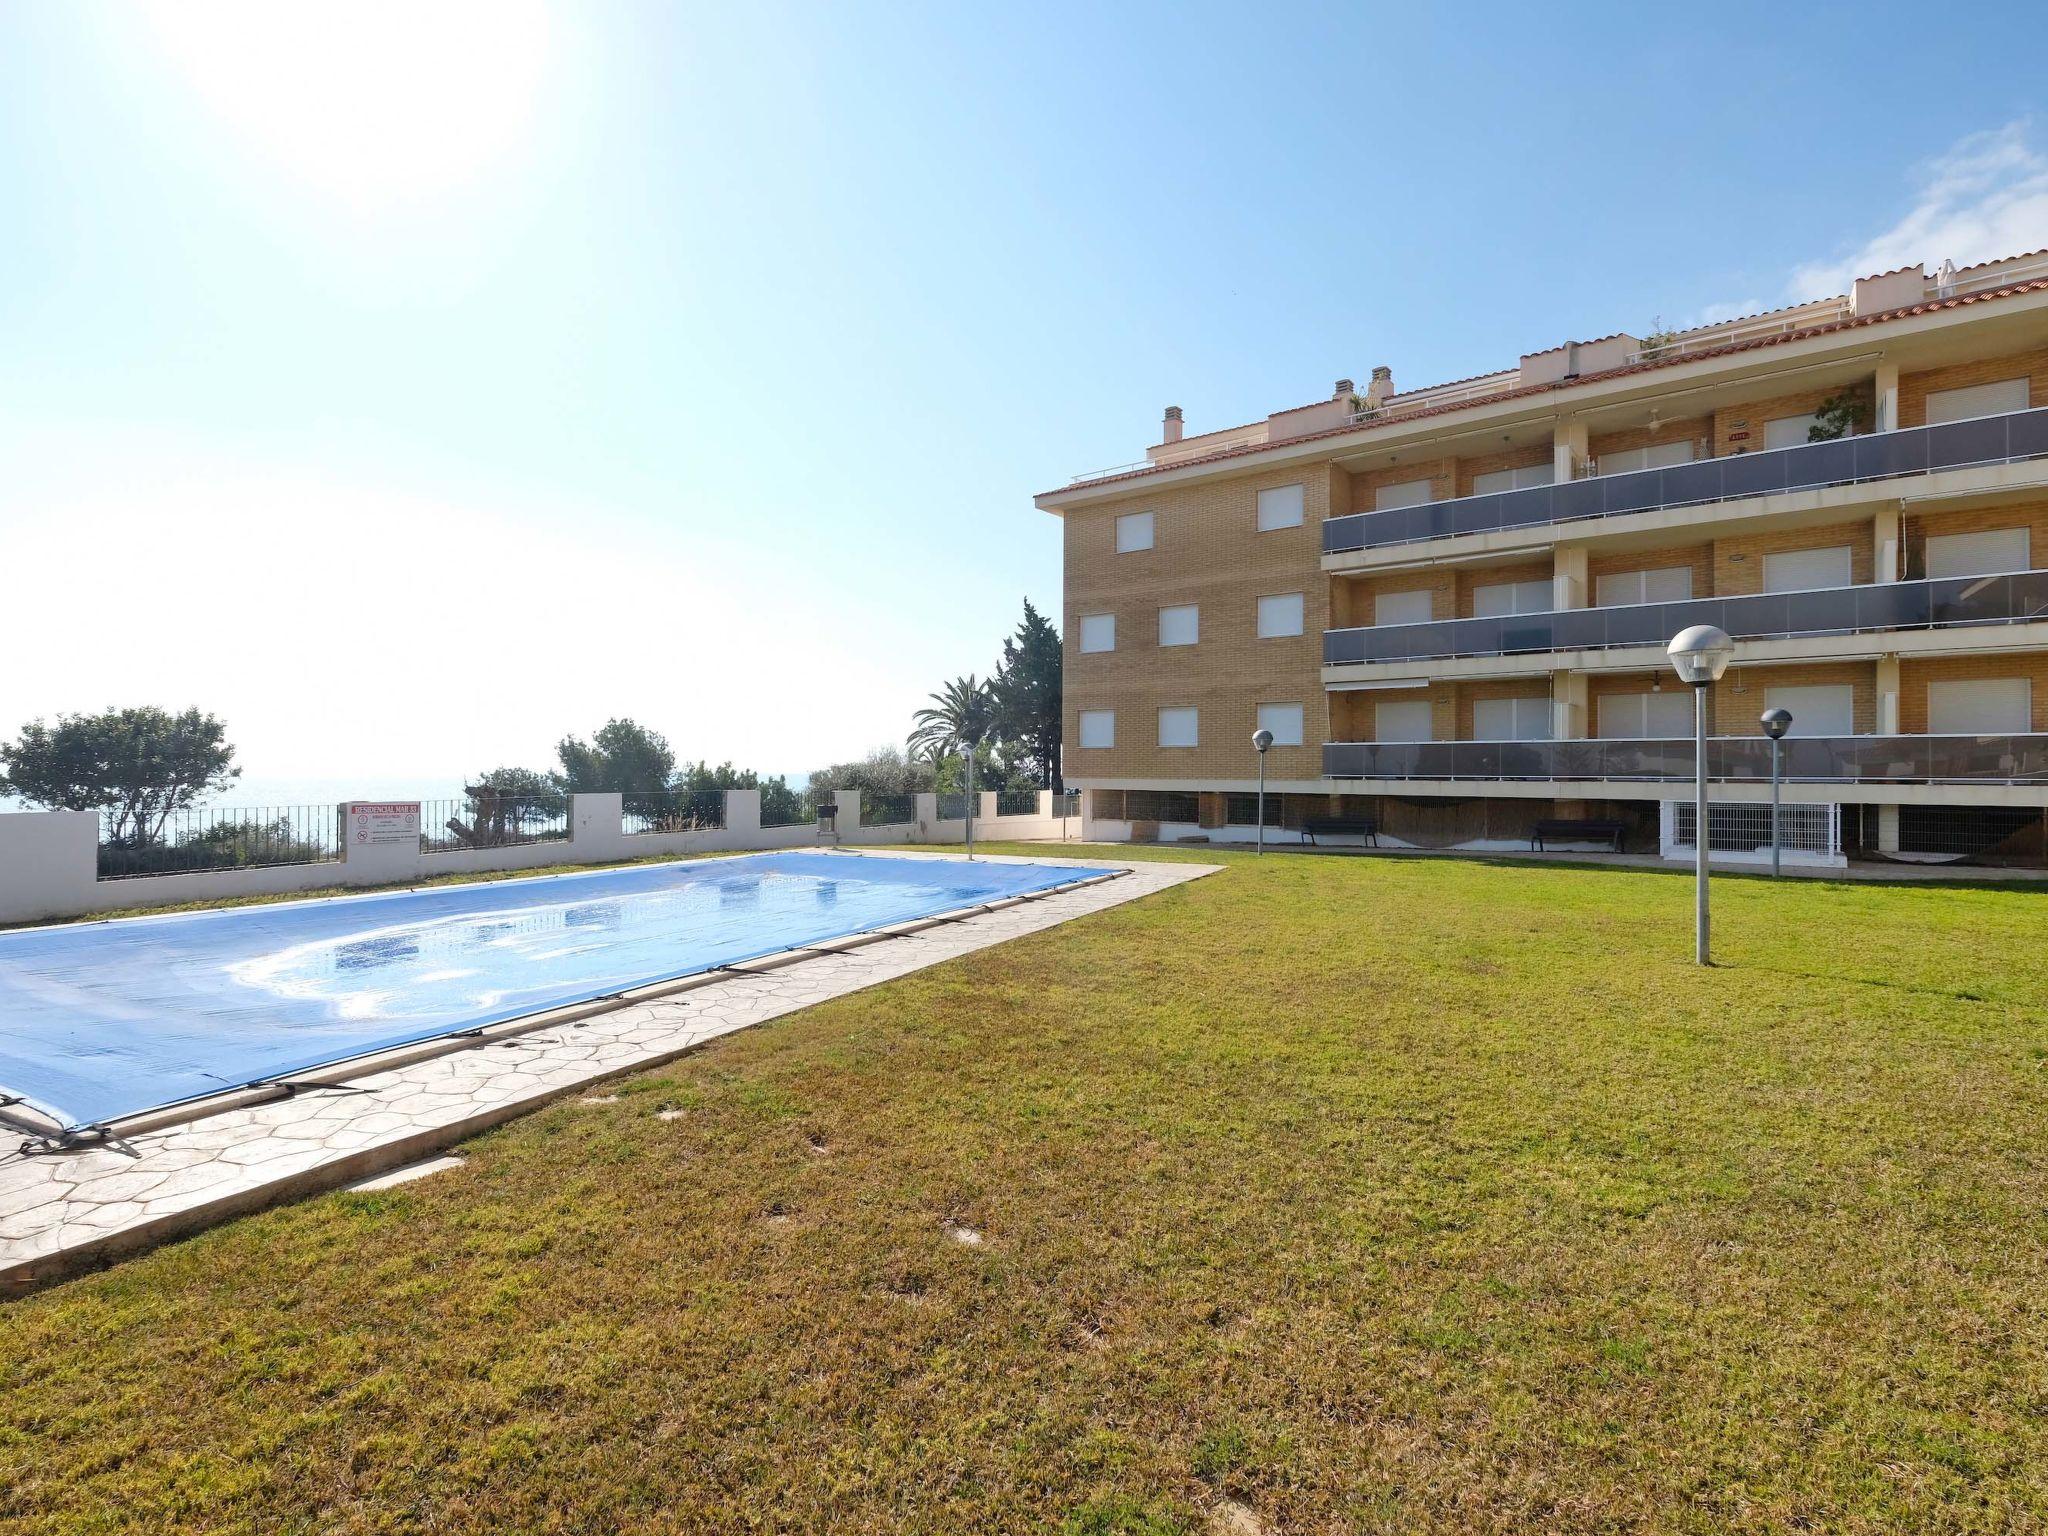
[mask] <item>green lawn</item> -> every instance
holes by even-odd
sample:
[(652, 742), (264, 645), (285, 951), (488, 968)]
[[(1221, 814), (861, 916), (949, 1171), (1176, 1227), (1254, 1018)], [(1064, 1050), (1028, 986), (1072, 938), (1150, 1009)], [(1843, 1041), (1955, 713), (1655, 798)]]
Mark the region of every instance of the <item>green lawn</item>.
[(231, 1225), (0, 1309), (0, 1528), (31, 1532), (1168, 1532), (1263, 1528), (1274, 1532), (2011, 1531), (2048, 1529), (2048, 895), (2039, 890), (1721, 880), (1715, 971), (1690, 965), (1690, 880), (1654, 871), (1290, 855), (1224, 858), (1224, 874), (745, 1033), (621, 1086), (616, 1105), (561, 1104), (470, 1143), (466, 1168), (387, 1193), (327, 1196)]

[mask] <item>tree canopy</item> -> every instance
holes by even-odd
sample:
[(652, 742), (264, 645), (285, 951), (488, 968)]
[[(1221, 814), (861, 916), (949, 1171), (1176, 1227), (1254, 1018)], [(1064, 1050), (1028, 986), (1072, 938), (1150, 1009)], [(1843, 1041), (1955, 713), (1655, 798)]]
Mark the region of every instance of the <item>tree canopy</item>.
[(127, 846), (144, 846), (159, 841), (168, 816), (229, 785), (240, 773), (221, 720), (192, 708), (175, 715), (156, 707), (136, 707), (88, 715), (60, 715), (54, 727), (38, 719), (23, 726), (19, 740), (0, 746), (0, 786), (28, 803), (50, 809), (101, 811), (111, 819), (104, 840)]
[(1023, 617), (1014, 635), (1004, 641), (1002, 660), (992, 684), (998, 715), (998, 730), (1012, 766), (1022, 768), (1037, 785), (1059, 788), (1063, 709), (1063, 653), (1059, 631), (1025, 599)]
[(558, 788), (566, 793), (619, 792), (648, 793), (669, 789), (675, 776), (676, 755), (664, 736), (625, 718), (613, 718), (600, 728), (587, 743), (573, 735), (563, 737), (556, 747), (560, 769), (554, 776)]

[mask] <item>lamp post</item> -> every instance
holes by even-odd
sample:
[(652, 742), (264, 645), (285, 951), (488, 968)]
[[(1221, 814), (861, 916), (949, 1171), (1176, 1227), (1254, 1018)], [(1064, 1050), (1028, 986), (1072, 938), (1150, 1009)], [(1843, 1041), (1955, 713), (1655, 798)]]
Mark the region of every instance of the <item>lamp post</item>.
[(1257, 805), (1256, 853), (1262, 857), (1263, 847), (1266, 753), (1276, 739), (1270, 730), (1260, 728), (1252, 735), (1252, 744), (1258, 756), (1259, 784)]
[(1771, 741), (1772, 780), (1771, 785), (1771, 835), (1772, 873), (1774, 878), (1781, 876), (1780, 797), (1781, 742), (1794, 720), (1791, 712), (1782, 708), (1771, 708), (1760, 716), (1761, 728)]
[(1707, 784), (1707, 688), (1724, 674), (1732, 654), (1733, 644), (1726, 632), (1712, 625), (1695, 625), (1680, 632), (1667, 645), (1667, 655), (1680, 679), (1695, 689), (1695, 823), (1696, 869), (1695, 913), (1696, 963), (1703, 966), (1711, 965), (1709, 939), (1709, 834)]

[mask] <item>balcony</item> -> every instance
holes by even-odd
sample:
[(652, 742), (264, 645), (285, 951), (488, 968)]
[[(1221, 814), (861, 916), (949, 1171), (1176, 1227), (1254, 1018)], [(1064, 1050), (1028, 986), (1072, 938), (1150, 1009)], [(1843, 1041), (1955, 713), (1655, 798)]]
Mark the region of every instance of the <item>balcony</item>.
[(2048, 407), (2028, 411), (1695, 461), (1687, 464), (1584, 479), (1329, 519), (1323, 524), (1323, 552), (1331, 554), (1475, 534), (1911, 476), (1941, 470), (2048, 456)]
[(1365, 627), (1325, 631), (1324, 664), (1330, 666), (1664, 645), (1672, 635), (1693, 624), (1714, 624), (1738, 640), (1849, 633), (2017, 624), (2048, 618), (2048, 569), (2008, 574), (1860, 585), (1847, 587)]
[[(1695, 749), (1691, 740), (1600, 740), (1492, 742), (1338, 742), (1323, 745), (1323, 776), (1334, 779), (1406, 780), (1671, 782), (1693, 778)], [(1990, 736), (1867, 736), (1788, 738), (1783, 743), (1783, 779), (1788, 783), (2026, 785), (2048, 783), (2048, 734)], [(1716, 782), (1768, 781), (1771, 773), (1770, 743), (1760, 736), (1709, 739), (1709, 775)]]

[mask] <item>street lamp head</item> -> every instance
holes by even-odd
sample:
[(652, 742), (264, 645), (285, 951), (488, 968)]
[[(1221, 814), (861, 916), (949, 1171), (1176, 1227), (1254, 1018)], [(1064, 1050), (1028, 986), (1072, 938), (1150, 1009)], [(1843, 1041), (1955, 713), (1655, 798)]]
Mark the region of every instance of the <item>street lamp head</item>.
[(1682, 631), (1668, 643), (1667, 654), (1681, 680), (1696, 687), (1702, 687), (1718, 680), (1724, 673), (1732, 655), (1732, 641), (1726, 632), (1712, 625), (1695, 625)]
[(1773, 708), (1764, 712), (1760, 718), (1761, 727), (1765, 734), (1774, 741), (1784, 737), (1793, 721), (1791, 712), (1783, 708)]
[(1275, 739), (1273, 733), (1269, 730), (1261, 728), (1252, 735), (1252, 744), (1257, 752), (1263, 755), (1273, 744)]

